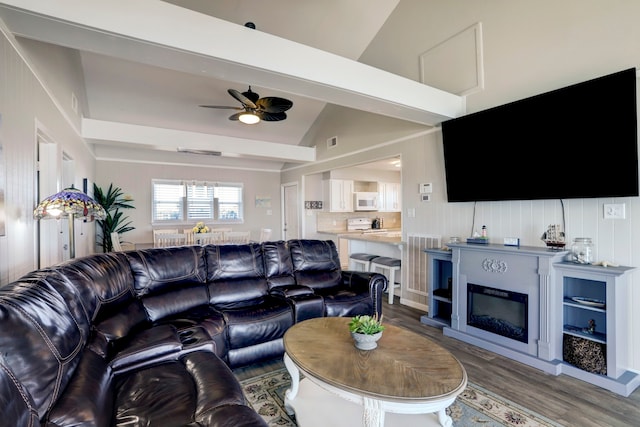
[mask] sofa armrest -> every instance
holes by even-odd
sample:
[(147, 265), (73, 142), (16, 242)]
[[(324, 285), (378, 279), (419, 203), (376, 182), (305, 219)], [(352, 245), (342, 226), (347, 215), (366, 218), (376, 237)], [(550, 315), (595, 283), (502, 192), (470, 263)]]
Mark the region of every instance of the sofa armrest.
[(357, 292), (361, 292), (368, 289), (371, 297), (374, 303), (374, 309), (378, 316), (382, 316), (382, 305), (383, 293), (387, 290), (388, 282), (386, 276), (379, 273), (366, 272), (350, 270), (342, 270), (342, 285), (352, 289)]

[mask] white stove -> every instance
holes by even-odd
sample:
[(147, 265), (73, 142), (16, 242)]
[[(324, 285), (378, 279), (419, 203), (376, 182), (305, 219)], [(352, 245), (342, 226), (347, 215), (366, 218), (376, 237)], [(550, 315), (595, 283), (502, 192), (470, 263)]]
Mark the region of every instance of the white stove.
[(347, 221), (347, 231), (351, 232), (358, 231), (371, 230), (372, 220), (369, 218), (348, 218)]

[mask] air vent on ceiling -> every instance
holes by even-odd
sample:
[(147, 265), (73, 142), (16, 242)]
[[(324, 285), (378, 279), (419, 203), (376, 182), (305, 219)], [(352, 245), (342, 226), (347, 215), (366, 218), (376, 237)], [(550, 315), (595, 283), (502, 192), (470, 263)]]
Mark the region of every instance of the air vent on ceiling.
[(202, 155), (215, 156), (221, 156), (222, 153), (220, 151), (204, 150), (193, 149), (185, 148), (178, 148), (177, 150), (178, 152), (194, 154)]
[(336, 146), (337, 146), (338, 142), (337, 140), (337, 136), (333, 136), (335, 137), (328, 138), (327, 141), (327, 148), (332, 148)]

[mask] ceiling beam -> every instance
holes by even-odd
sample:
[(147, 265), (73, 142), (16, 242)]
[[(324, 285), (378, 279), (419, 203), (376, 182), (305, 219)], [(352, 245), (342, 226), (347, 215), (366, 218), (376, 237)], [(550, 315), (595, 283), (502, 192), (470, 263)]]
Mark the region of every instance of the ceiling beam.
[(157, 0), (111, 0), (107, 2), (88, 2), (84, 0), (8, 0), (0, 4), (0, 15), (14, 34), (67, 47), (149, 64), (175, 70), (237, 82), (250, 81), (257, 85), (329, 103), (431, 126), (464, 114), (464, 98), (397, 75), (333, 54)]
[(220, 151), (222, 156), (273, 160), (300, 163), (315, 161), (316, 148), (266, 142), (262, 141), (170, 129), (165, 129), (121, 123), (96, 120), (84, 118), (82, 122), (82, 137), (91, 140), (102, 140), (144, 145), (157, 149), (169, 151), (176, 151), (187, 146), (191, 149), (213, 151)]

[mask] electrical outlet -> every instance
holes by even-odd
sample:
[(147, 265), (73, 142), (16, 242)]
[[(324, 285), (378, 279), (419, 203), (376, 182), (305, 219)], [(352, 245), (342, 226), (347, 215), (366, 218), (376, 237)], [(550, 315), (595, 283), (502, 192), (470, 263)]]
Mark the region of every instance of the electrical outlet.
[(604, 219), (626, 219), (626, 214), (625, 203), (619, 204), (604, 204)]

